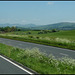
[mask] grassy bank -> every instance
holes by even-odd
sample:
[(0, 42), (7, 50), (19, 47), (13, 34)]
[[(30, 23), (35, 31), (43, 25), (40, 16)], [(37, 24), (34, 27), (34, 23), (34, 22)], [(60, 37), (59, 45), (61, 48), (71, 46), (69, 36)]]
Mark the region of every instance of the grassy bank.
[(25, 66), (26, 66), (34, 70), (39, 73), (44, 74), (75, 74), (75, 59), (68, 58), (66, 57), (59, 59), (55, 59), (53, 55), (50, 54), (47, 58), (46, 54), (41, 52), (36, 48), (30, 49), (32, 50), (27, 49), (23, 50), (23, 49), (16, 48), (11, 46), (6, 46), (8, 45), (2, 44), (0, 42), (0, 54), (2, 54), (10, 58), (11, 58), (16, 61), (24, 65)]

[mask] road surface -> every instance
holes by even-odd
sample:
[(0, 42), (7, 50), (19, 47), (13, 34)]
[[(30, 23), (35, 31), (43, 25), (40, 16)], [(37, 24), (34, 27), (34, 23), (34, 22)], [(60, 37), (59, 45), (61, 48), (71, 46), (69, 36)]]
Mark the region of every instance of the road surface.
[(34, 74), (29, 71), (20, 66), (6, 58), (0, 55), (0, 74)]
[(56, 47), (43, 45), (32, 43), (20, 41), (8, 39), (2, 38), (0, 38), (0, 43), (1, 43), (12, 46), (24, 49), (27, 48), (31, 49), (35, 47), (39, 48), (40, 51), (47, 53), (47, 55), (52, 54), (57, 58), (63, 57), (66, 56), (70, 57), (75, 59), (75, 51), (67, 49), (60, 48)]

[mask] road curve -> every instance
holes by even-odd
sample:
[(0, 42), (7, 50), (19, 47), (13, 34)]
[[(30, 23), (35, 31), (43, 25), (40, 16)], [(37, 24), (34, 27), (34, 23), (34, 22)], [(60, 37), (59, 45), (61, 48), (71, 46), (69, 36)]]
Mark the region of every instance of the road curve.
[(35, 47), (39, 48), (39, 50), (48, 54), (49, 56), (49, 54), (53, 54), (56, 58), (58, 58), (66, 56), (70, 57), (74, 59), (75, 59), (75, 51), (67, 49), (60, 48), (56, 47), (43, 45), (32, 43), (20, 41), (8, 39), (2, 38), (0, 38), (0, 43), (1, 43), (12, 46), (24, 49), (27, 48), (31, 49)]

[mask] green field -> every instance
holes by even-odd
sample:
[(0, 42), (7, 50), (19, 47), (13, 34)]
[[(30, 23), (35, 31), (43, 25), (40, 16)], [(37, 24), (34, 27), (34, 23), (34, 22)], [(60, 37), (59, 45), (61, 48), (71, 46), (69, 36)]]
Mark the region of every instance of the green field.
[[(9, 34), (22, 35), (29, 35), (42, 37), (51, 37), (55, 38), (53, 37), (57, 38), (55, 37), (62, 38), (63, 38), (71, 40), (75, 40), (75, 30), (65, 30), (67, 31), (60, 30), (62, 31), (51, 33), (43, 34), (39, 34), (37, 33), (41, 31), (19, 31), (7, 33), (5, 34)], [(24, 34), (28, 32), (31, 32), (31, 34)]]

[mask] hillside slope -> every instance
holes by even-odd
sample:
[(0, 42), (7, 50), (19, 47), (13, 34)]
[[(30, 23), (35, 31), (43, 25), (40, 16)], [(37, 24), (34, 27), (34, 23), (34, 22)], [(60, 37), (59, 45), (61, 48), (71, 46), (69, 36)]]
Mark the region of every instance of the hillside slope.
[(50, 25), (39, 26), (31, 28), (32, 29), (33, 29), (46, 30), (46, 29), (49, 30), (53, 29), (66, 30), (70, 30), (75, 29), (75, 23), (65, 22), (61, 22), (61, 23), (49, 24)]
[(1, 27), (11, 26), (9, 27), (16, 26), (18, 28), (25, 30), (25, 29), (29, 30), (27, 29), (32, 30), (49, 30), (53, 29), (66, 30), (70, 30), (75, 29), (75, 23), (65, 22), (61, 22), (59, 23), (51, 24), (45, 25), (41, 25), (29, 24), (10, 24), (8, 23), (4, 24), (0, 24), (0, 28)]

